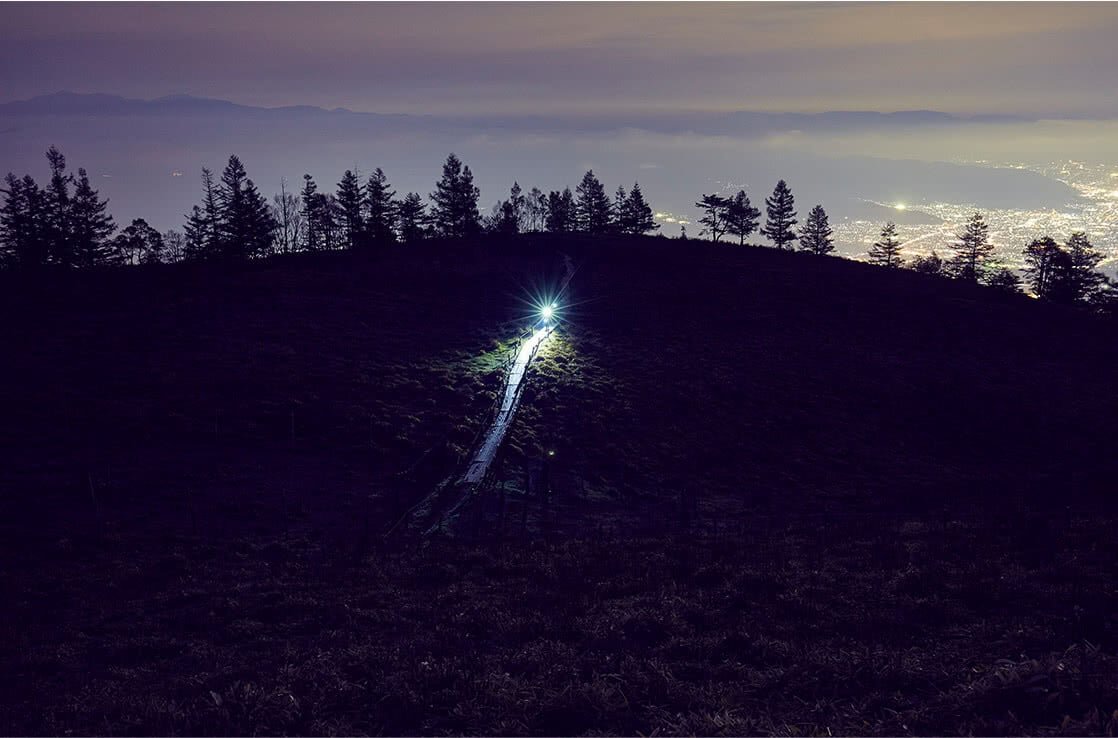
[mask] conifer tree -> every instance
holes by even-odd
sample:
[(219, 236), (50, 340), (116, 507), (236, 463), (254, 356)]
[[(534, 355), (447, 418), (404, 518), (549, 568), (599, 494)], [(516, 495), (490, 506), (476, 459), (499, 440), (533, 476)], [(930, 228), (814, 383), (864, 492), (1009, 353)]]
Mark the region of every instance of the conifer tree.
[(655, 221), (653, 211), (644, 199), (642, 191), (638, 182), (635, 182), (628, 195), (623, 206), (623, 232), (633, 235), (643, 235), (651, 231), (657, 230), (661, 227)]
[(194, 205), (190, 213), (186, 215), (187, 221), (183, 228), (184, 246), (183, 260), (188, 261), (196, 261), (207, 257), (204, 247), (205, 235), (208, 228), (205, 214), (200, 206)]
[(49, 243), (46, 224), (48, 216), (47, 198), (29, 174), (20, 179), (10, 172), (5, 179), (5, 186), (1, 191), (5, 197), (4, 204), (0, 211), (0, 263), (11, 268), (33, 269), (47, 266), (49, 255)]
[(398, 220), (401, 240), (405, 243), (413, 243), (426, 237), (430, 223), (425, 204), (418, 193), (411, 192), (406, 195), (403, 201), (397, 203)]
[(609, 231), (611, 220), (611, 204), (602, 184), (594, 174), (592, 170), (588, 170), (576, 188), (575, 215), (578, 230), (591, 235), (600, 235)]
[(321, 235), (321, 249), (326, 250), (336, 250), (344, 247), (340, 217), (340, 212), (336, 198), (333, 194), (318, 193), (315, 198), (315, 209), (318, 219), (319, 231)]
[(273, 247), (276, 225), (269, 206), (247, 174), (241, 160), (235, 155), (231, 155), (216, 191), (218, 210), (218, 233), (221, 246), (220, 253), (227, 258), (242, 259), (263, 256)]
[(801, 249), (819, 255), (824, 255), (833, 251), (833, 232), (829, 225), (828, 217), (821, 205), (816, 205), (810, 212), (800, 234), (799, 245)]
[(993, 245), (988, 242), (988, 227), (980, 213), (976, 212), (970, 217), (962, 233), (957, 235), (959, 242), (951, 244), (954, 255), (950, 262), (950, 266), (953, 276), (963, 281), (976, 282), (980, 280), (986, 262), (994, 251)]
[(332, 250), (338, 248), (340, 240), (339, 216), (336, 199), (332, 194), (325, 194), (317, 191), (317, 186), (310, 174), (304, 174), (304, 188), (301, 194), (306, 235), (306, 250), (311, 251)]
[(1059, 265), (1061, 250), (1055, 240), (1050, 237), (1047, 236), (1035, 239), (1026, 246), (1022, 253), (1024, 257), (1026, 279), (1030, 289), (1037, 298), (1044, 299), (1050, 299), (1054, 292), (1058, 292), (1057, 285), (1063, 279), (1059, 272)]
[(1077, 302), (1091, 302), (1106, 283), (1105, 277), (1096, 270), (1103, 257), (1093, 246), (1084, 232), (1074, 232), (1066, 243), (1065, 249), (1069, 257), (1070, 265), (1068, 285), (1071, 299)]
[[(85, 170), (79, 168), (79, 179), (66, 172), (66, 159), (56, 147), (51, 146), (46, 153), (51, 175), (47, 188), (41, 190), (29, 174), (18, 180), (12, 173), (5, 180), (5, 203), (0, 215), (0, 260), (11, 266), (30, 268), (52, 265), (64, 267), (91, 266), (105, 262), (109, 252), (104, 243), (115, 229), (107, 210), (107, 201), (101, 200), (91, 186)], [(77, 182), (74, 192), (69, 189)]]
[(477, 204), (480, 192), (473, 182), (473, 175), (468, 166), (464, 166), (455, 154), (451, 153), (444, 164), (442, 176), (430, 197), (434, 204), (432, 216), (436, 228), (439, 234), (445, 237), (458, 238), (471, 237), (480, 232), (480, 219)]
[(339, 222), (344, 246), (351, 249), (362, 245), (363, 238), (365, 231), (365, 224), (362, 212), (364, 205), (364, 198), (365, 194), (356, 174), (347, 168), (338, 184), (336, 197), (339, 215)]
[(203, 196), (202, 209), (208, 230), (205, 236), (205, 248), (210, 252), (212, 257), (218, 256), (222, 248), (219, 230), (220, 215), (217, 190), (217, 184), (212, 170), (204, 167), (202, 171), (203, 189)]
[(526, 199), (518, 183), (514, 181), (513, 185), (510, 189), (510, 199), (500, 201), (495, 205), (487, 223), (487, 231), (504, 236), (513, 236), (519, 234), (521, 229), (521, 223), (524, 219), (526, 207)]
[(486, 220), (485, 229), (488, 233), (504, 237), (516, 236), (519, 232), (519, 224), (515, 207), (511, 200), (502, 200), (495, 205), (490, 216)]
[(896, 227), (894, 223), (888, 222), (882, 229), (880, 239), (871, 246), (868, 253), (868, 261), (873, 264), (889, 268), (899, 268), (904, 264), (901, 255), (901, 243), (897, 237)]
[(303, 248), (312, 252), (319, 250), (319, 241), (321, 237), (319, 233), (319, 219), (317, 211), (319, 187), (314, 181), (310, 174), (303, 174), (303, 190), (300, 194), (303, 208), (303, 222), (306, 226), (303, 236), (305, 244)]
[(1021, 279), (1011, 269), (1004, 267), (998, 267), (991, 270), (985, 280), (986, 285), (999, 291), (1015, 294), (1020, 294)]
[(526, 210), (527, 198), (523, 193), (522, 189), (518, 182), (514, 180), (514, 183), (510, 190), (510, 197), (508, 201), (512, 210), (512, 216), (515, 220), (517, 233), (523, 230), (522, 223), (526, 215)]
[(79, 168), (76, 186), (71, 203), (71, 252), (76, 265), (84, 267), (96, 266), (109, 262), (111, 258), (109, 238), (117, 228), (112, 217), (107, 211), (108, 201), (100, 198), (98, 192), (92, 188), (85, 168)]
[(732, 198), (728, 198), (725, 213), (725, 220), (726, 232), (739, 237), (739, 245), (744, 245), (747, 237), (757, 230), (760, 213), (758, 209), (752, 206), (750, 199), (744, 190), (740, 190)]
[(222, 249), (218, 232), (219, 222), (217, 191), (212, 171), (207, 168), (202, 168), (203, 200), (201, 206), (194, 206), (187, 218), (184, 234), (187, 242), (186, 256), (187, 260), (196, 260), (216, 258), (220, 256)]
[(793, 229), (797, 222), (793, 196), (784, 179), (778, 181), (771, 197), (766, 199), (767, 222), (760, 232), (776, 244), (778, 249), (791, 248), (791, 243), (798, 238)]
[(628, 198), (628, 194), (623, 186), (619, 185), (615, 193), (611, 209), (610, 231), (617, 233), (628, 233), (626, 219), (627, 221), (626, 205)]
[(942, 258), (933, 250), (929, 255), (923, 257), (919, 256), (912, 259), (909, 266), (915, 272), (931, 276), (944, 276), (944, 263)]
[(382, 169), (378, 167), (370, 176), (365, 188), (365, 227), (371, 242), (375, 244), (390, 244), (396, 241), (397, 204), (395, 200), (396, 192), (392, 190)]
[(562, 192), (556, 191), (551, 191), (548, 196), (548, 204), (546, 220), (546, 230), (551, 233), (564, 233), (574, 231), (577, 227), (577, 219), (573, 192), (567, 186)]
[(74, 244), (71, 237), (73, 229), (71, 196), (69, 189), (74, 180), (73, 176), (66, 173), (66, 159), (53, 144), (46, 153), (51, 173), (50, 181), (44, 192), (47, 210), (46, 237), (50, 245), (49, 259), (52, 263), (66, 267), (73, 266), (75, 261)]
[(730, 200), (717, 194), (703, 194), (701, 200), (694, 204), (703, 211), (703, 215), (698, 222), (704, 226), (699, 235), (709, 235), (716, 244), (726, 232), (728, 227), (727, 220)]

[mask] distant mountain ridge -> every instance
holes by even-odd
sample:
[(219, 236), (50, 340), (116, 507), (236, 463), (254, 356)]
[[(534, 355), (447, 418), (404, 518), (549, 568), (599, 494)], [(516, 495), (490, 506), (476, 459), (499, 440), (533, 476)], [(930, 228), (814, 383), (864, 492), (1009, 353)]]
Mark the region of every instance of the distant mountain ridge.
[[(828, 135), (848, 133), (884, 139), (925, 129), (944, 142), (971, 135), (999, 117), (972, 119), (937, 111), (790, 113), (754, 111), (527, 115), (511, 116), (488, 112), (484, 117), (359, 112), (306, 106), (268, 108), (179, 94), (144, 101), (116, 95), (66, 92), (0, 104), (0, 172), (45, 174), (44, 151), (56, 144), (72, 163), (94, 173), (119, 223), (141, 216), (161, 230), (181, 226), (184, 213), (198, 197), (197, 173), (204, 167), (220, 171), (232, 152), (241, 157), (255, 181), (274, 191), (281, 181), (297, 182), (308, 172), (326, 189), (347, 169), (366, 173), (376, 166), (388, 172), (397, 191), (427, 193), (447, 151), (455, 152), (473, 167), (485, 208), (507, 195), (511, 181), (530, 182), (547, 190), (575, 184), (588, 168), (614, 183), (630, 183), (636, 177), (656, 208), (688, 217), (699, 193), (745, 188), (758, 205), (777, 179), (786, 179), (803, 207), (822, 202), (834, 220), (901, 220), (902, 212), (865, 203), (960, 203), (971, 209), (1046, 210), (1081, 201), (1081, 195), (1066, 184), (1032, 171), (983, 167), (941, 161), (877, 158), (837, 145), (815, 152)], [(987, 136), (1002, 136), (1002, 126), (990, 125)], [(862, 248), (861, 242), (846, 239), (846, 248)], [(805, 146), (797, 145), (796, 131), (804, 133)]]
[(690, 132), (715, 135), (785, 131), (813, 131), (991, 123), (1021, 122), (1029, 119), (1015, 115), (987, 114), (967, 116), (931, 110), (911, 110), (887, 112), (849, 110), (814, 113), (756, 111), (652, 113), (648, 114), (556, 115), (522, 114), (470, 116), (456, 115), (442, 116), (363, 112), (340, 107), (331, 109), (307, 105), (268, 107), (245, 105), (226, 100), (177, 94), (147, 100), (102, 93), (78, 93), (64, 91), (0, 104), (0, 116), (70, 115), (109, 116), (223, 115), (260, 118), (345, 118), (355, 121), (420, 121), (458, 126), (484, 125), (496, 129), (611, 130), (629, 128), (660, 132)]
[(78, 93), (61, 91), (56, 93), (0, 104), (0, 115), (111, 115), (136, 114), (227, 113), (298, 113), (319, 115), (351, 114), (355, 112), (344, 108), (329, 110), (319, 107), (302, 105), (271, 108), (243, 105), (226, 100), (193, 96), (185, 94), (174, 94), (148, 100), (101, 93)]

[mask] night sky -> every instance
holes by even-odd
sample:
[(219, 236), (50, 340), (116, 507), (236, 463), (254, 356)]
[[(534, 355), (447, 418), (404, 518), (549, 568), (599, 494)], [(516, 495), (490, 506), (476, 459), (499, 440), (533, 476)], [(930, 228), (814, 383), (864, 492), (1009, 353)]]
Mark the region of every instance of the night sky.
[[(915, 248), (935, 248), (975, 209), (986, 213), (1007, 259), (1020, 250), (1019, 243), (1045, 233), (1089, 232), (1108, 256), (1106, 268), (1118, 268), (1118, 3), (792, 3), (0, 3), (0, 170), (44, 176), (46, 148), (60, 146), (73, 166), (88, 167), (120, 223), (141, 216), (160, 229), (177, 228), (197, 195), (200, 168), (219, 170), (237, 152), (267, 195), (309, 173), (331, 188), (345, 170), (384, 169), (397, 191), (428, 194), (446, 153), (456, 151), (474, 170), (486, 213), (514, 182), (547, 190), (573, 186), (591, 168), (612, 188), (639, 180), (668, 236), (698, 218), (693, 204), (701, 193), (744, 188), (759, 202), (778, 179), (786, 179), (804, 208), (823, 203), (838, 226), (837, 247), (849, 256), (862, 253), (886, 217), (901, 218), (902, 237)], [(28, 102), (38, 113), (3, 105), (61, 91), (153, 99), (179, 94), (263, 107), (308, 106), (411, 117), (346, 115), (291, 109), (252, 112), (220, 105), (163, 115), (123, 111), (115, 98), (87, 99), (85, 113), (64, 110), (68, 95)]]
[(803, 111), (932, 109), (963, 113), (1009, 112), (1042, 117), (1112, 117), (1118, 114), (1118, 5), (1061, 3), (657, 4), (278, 4), (6, 3), (0, 9), (0, 103), (61, 90), (111, 93), (144, 98), (183, 93), (267, 106), (303, 104), (383, 112), (434, 113), (649, 113), (666, 109)]

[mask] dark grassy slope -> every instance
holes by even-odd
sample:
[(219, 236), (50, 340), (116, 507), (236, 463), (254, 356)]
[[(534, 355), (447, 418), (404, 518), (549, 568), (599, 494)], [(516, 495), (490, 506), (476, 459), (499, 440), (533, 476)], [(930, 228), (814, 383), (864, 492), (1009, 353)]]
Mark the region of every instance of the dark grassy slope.
[(989, 290), (838, 260), (769, 250), (634, 244), (602, 256), (585, 255), (572, 298), (576, 303), (565, 338), (552, 344), (534, 369), (516, 438), (536, 440), (530, 454), (549, 444), (559, 447), (564, 466), (595, 485), (623, 495), (694, 493), (712, 513), (800, 509), (829, 514), (949, 506), (1003, 510), (1008, 505), (1109, 505), (1118, 471), (1114, 442), (1118, 435), (1118, 332), (1113, 324)]
[[(42, 315), (3, 324), (0, 532), (0, 733), (673, 733), (1112, 733), (1118, 729), (1118, 601), (1113, 564), (1116, 522), (1107, 494), (1114, 470), (1114, 326), (1020, 299), (831, 259), (650, 240), (609, 245), (542, 239), (531, 244), (289, 259), (227, 271), (206, 267), (26, 284), (6, 279), (0, 294), (4, 315)], [(504, 471), (507, 542), (368, 545), (398, 511), (444, 476), (476, 432), (497, 384), (497, 340), (515, 334), (518, 288), (561, 269), (557, 247), (579, 261), (569, 325), (534, 367)], [(524, 502), (515, 487), (545, 447), (556, 449), (554, 513), (563, 535), (541, 540), (538, 499)], [(685, 534), (675, 512), (680, 488), (700, 498), (700, 523)], [(471, 532), (492, 537), (495, 516)], [(530, 511), (526, 536), (519, 527), (520, 504)]]
[(108, 519), (143, 512), (161, 517), (163, 524), (222, 525), (246, 516), (255, 523), (276, 523), (294, 509), (326, 514), (355, 504), (382, 487), (385, 479), (426, 458), (436, 476), (471, 442), (498, 385), (499, 340), (515, 335), (516, 293), (529, 278), (560, 267), (527, 254), (505, 263), (478, 259), (469, 248), (404, 254), (307, 256), (224, 270), (213, 266), (70, 277), (30, 285), (6, 279), (0, 340), (6, 351), (0, 372), (0, 401), (6, 410), (0, 423), (0, 484), (20, 491), (3, 502), (27, 516), (29, 503), (50, 521), (71, 510), (83, 516), (90, 504), (89, 474)]

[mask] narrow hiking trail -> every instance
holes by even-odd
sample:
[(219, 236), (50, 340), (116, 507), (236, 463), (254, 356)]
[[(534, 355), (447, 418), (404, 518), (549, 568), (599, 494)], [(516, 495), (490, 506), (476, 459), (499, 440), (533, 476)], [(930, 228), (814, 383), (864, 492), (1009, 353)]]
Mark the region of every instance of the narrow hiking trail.
[[(444, 528), (444, 524), (453, 524), (462, 510), (478, 493), (505, 438), (515, 416), (526, 380), (528, 367), (545, 341), (558, 327), (558, 320), (553, 320), (549, 309), (527, 336), (523, 337), (507, 373), (499, 407), (463, 474), (454, 480), (453, 488), (457, 490), (457, 499), (427, 530), (428, 534)], [(559, 302), (566, 292), (575, 272), (574, 264), (570, 257), (564, 253), (565, 275), (554, 299)], [(416, 509), (431, 511), (439, 494), (436, 489)], [(549, 300), (548, 304), (554, 308), (556, 303)]]
[[(484, 440), (474, 455), (466, 471), (459, 480), (459, 484), (478, 485), (485, 477), (514, 417), (526, 377), (528, 367), (540, 347), (557, 327), (557, 322), (547, 318), (524, 339), (509, 369), (500, 407), (485, 435)], [(564, 253), (565, 274), (555, 299), (560, 299), (566, 292), (575, 271), (571, 258)]]
[(484, 439), (459, 482), (463, 484), (477, 484), (483, 480), (507, 432), (519, 403), (520, 394), (524, 381), (528, 366), (542, 344), (554, 330), (554, 326), (543, 328), (536, 328), (531, 335), (524, 340), (510, 368), (506, 381), (504, 394), (499, 410), (486, 434)]

